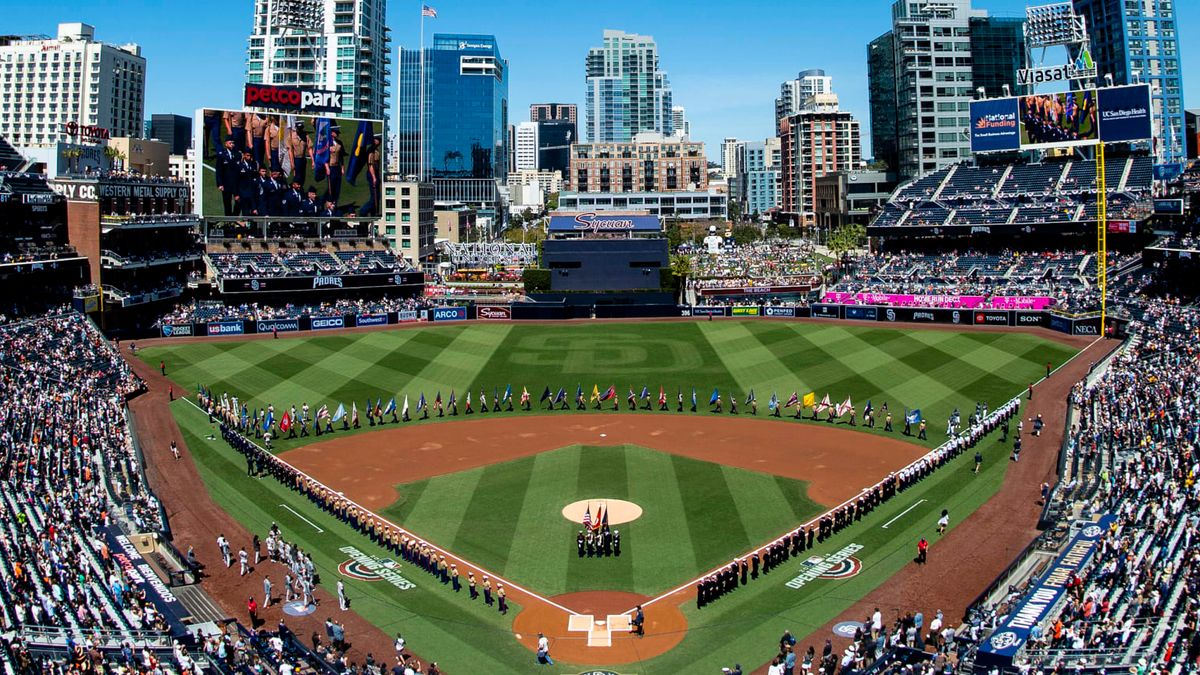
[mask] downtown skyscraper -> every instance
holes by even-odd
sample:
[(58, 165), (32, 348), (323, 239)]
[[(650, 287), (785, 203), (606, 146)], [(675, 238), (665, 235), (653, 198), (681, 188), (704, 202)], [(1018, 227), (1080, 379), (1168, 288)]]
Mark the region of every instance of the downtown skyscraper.
[(667, 136), (673, 134), (671, 89), (665, 72), (661, 70), (657, 46), (652, 37), (605, 29), (602, 46), (590, 49), (586, 57), (586, 106), (585, 127), (588, 143), (629, 142), (640, 132), (654, 132)]
[(1179, 29), (1174, 9), (1179, 0), (1074, 0), (1074, 9), (1085, 18), (1095, 61), (1100, 78), (1111, 74), (1114, 85), (1148, 84), (1150, 88), (1156, 158), (1161, 162), (1181, 162), (1186, 155), (1185, 128), (1179, 43)]
[(314, 3), (311, 11), (301, 13), (276, 0), (255, 0), (252, 31), (248, 39), (245, 81), (252, 83), (303, 86), (339, 91), (342, 95), (342, 115), (381, 119), (385, 117), (390, 59), (389, 30), (385, 24), (386, 0), (360, 0), (356, 2), (329, 0)]
[(427, 41), (423, 57), (420, 50), (402, 49), (400, 53), (400, 72), (398, 94), (398, 168), (401, 176), (414, 176), (433, 183), (437, 201), (458, 201), (476, 206), (483, 214), (495, 209), (498, 201), (498, 185), (506, 180), (509, 171), (508, 108), (508, 63), (502, 57), (495, 37), (490, 35), (434, 33), (431, 45)]
[(875, 159), (885, 161), (902, 181), (969, 158), (971, 154), (967, 131), (970, 125), (969, 106), (982, 86), (987, 97), (1004, 95), (1005, 84), (1016, 95), (1016, 69), (1026, 66), (1021, 18), (989, 17), (985, 10), (973, 8), (971, 0), (897, 0), (892, 7), (893, 28), (868, 45), (868, 74), (872, 130), (872, 146)]

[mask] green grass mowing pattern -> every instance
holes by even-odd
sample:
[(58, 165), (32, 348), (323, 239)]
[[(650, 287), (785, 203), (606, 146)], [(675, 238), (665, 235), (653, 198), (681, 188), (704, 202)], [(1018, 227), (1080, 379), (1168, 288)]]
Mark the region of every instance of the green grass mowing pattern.
[[(968, 452), (859, 522), (809, 552), (826, 556), (853, 542), (866, 547), (856, 555), (864, 564), (859, 576), (842, 580), (817, 580), (796, 591), (784, 584), (801, 570), (797, 559), (700, 611), (688, 602), (683, 608), (689, 624), (683, 643), (666, 654), (612, 670), (648, 675), (687, 672), (713, 672), (736, 661), (753, 668), (771, 654), (771, 647), (785, 628), (800, 636), (812, 632), (910, 563), (917, 538), (927, 535), (933, 542), (931, 556), (939, 555), (934, 525), (942, 508), (950, 509), (952, 529), (996, 492), (1008, 467), (1008, 448), (994, 433), (979, 446), (986, 460), (980, 475), (971, 474), (973, 453)], [(531, 655), (515, 643), (509, 630), (511, 619), (466, 600), (422, 574), (407, 574), (419, 586), (416, 590), (401, 592), (385, 584), (345, 579), (355, 609), (387, 633), (403, 631), (409, 642), (453, 672), (525, 672)], [(289, 537), (312, 552), (328, 590), (332, 590), (335, 566), (346, 558), (337, 548), (349, 544), (376, 555), (385, 555), (381, 549), (271, 479), (247, 479), (240, 456), (220, 442), (203, 440), (210, 428), (204, 415), (185, 402), (176, 402), (172, 409), (211, 496), (252, 531), (265, 531), (271, 522), (279, 522)], [(539, 532), (519, 537), (527, 551), (544, 547)], [(406, 497), (426, 503), (425, 486), (409, 484)], [(278, 504), (286, 504), (327, 531), (322, 535)], [(928, 500), (901, 517), (886, 530), (881, 526), (921, 499)], [(566, 664), (550, 672), (580, 672), (585, 664)], [(641, 482), (637, 473), (629, 472), (630, 490), (637, 490)], [(683, 546), (670, 562), (694, 555)], [(548, 484), (532, 480), (530, 491)], [(928, 615), (938, 607), (916, 607)], [(455, 495), (445, 495), (437, 504), (455, 499)], [(650, 453), (669, 462), (669, 455)]]
[[(663, 453), (636, 446), (576, 446), (397, 486), (402, 500), (383, 511), (383, 515), (417, 533), (540, 593), (551, 595), (580, 590), (622, 590), (652, 595), (666, 590), (713, 567), (819, 512), (820, 507), (806, 498), (804, 482)], [(560, 510), (571, 502), (604, 498), (631, 500), (644, 509), (641, 519), (613, 526), (623, 535), (621, 557), (579, 558), (575, 540), (581, 524), (564, 519)]]
[[(516, 605), (506, 618), (478, 603), (471, 603), (420, 571), (403, 564), (399, 572), (417, 587), (403, 592), (384, 582), (368, 582), (342, 576), (353, 609), (389, 635), (401, 631), (414, 649), (436, 661), (451, 672), (476, 672), (485, 663), (490, 673), (524, 673), (533, 657), (511, 637), (511, 617), (521, 610)], [(338, 549), (349, 545), (374, 556), (391, 557), (387, 552), (272, 478), (251, 479), (245, 475), (245, 464), (240, 455), (219, 440), (209, 441), (205, 437), (210, 431), (206, 416), (187, 402), (177, 401), (171, 406), (183, 438), (198, 467), (202, 479), (211, 497), (251, 532), (265, 533), (272, 523), (278, 523), (287, 538), (311, 553), (325, 589), (336, 595), (337, 566), (349, 557)], [(264, 563), (258, 566), (278, 582), (285, 570), (280, 566)], [(287, 506), (325, 531), (320, 532), (283, 506)], [(219, 560), (201, 560), (206, 564), (221, 564)], [(231, 541), (234, 546), (250, 542)]]
[[(247, 402), (252, 410), (273, 402), (280, 417), (285, 406), (307, 402), (313, 410), (323, 403), (335, 410), (339, 402), (349, 407), (395, 396), (400, 407), (407, 392), (413, 411), (421, 392), (431, 401), (439, 391), (445, 400), (453, 390), (461, 402), (466, 391), (494, 393), (512, 384), (515, 399), (526, 385), (536, 402), (545, 387), (564, 388), (572, 402), (577, 386), (587, 392), (614, 384), (623, 410), (628, 389), (649, 388), (654, 399), (663, 386), (674, 412), (677, 392), (683, 392), (686, 404), (694, 387), (702, 412), (714, 387), (743, 405), (748, 390), (754, 388), (763, 415), (772, 392), (784, 400), (794, 391), (801, 395), (811, 391), (839, 402), (849, 395), (860, 411), (868, 399), (878, 408), (886, 401), (899, 423), (905, 407), (920, 408), (936, 432), (955, 407), (967, 413), (981, 399), (994, 407), (1042, 376), (1047, 361), (1057, 366), (1075, 353), (1071, 348), (1028, 334), (891, 329), (865, 325), (727, 320), (710, 322), (568, 323), (549, 325), (490, 323), (438, 326), (333, 336), (307, 335), (271, 340), (169, 344), (142, 349), (139, 353), (147, 363), (167, 362), (169, 375), (189, 388), (199, 383)], [(316, 439), (277, 439), (276, 450), (285, 450)], [(926, 446), (934, 446), (941, 436), (932, 432)]]

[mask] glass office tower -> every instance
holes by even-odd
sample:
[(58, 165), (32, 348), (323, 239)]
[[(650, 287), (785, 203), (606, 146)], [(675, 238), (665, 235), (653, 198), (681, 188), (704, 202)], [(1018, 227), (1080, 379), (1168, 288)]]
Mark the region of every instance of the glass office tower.
[(421, 118), (421, 67), (419, 50), (402, 50), (400, 59), (399, 144), (399, 167), (401, 175), (415, 175), (434, 183), (436, 200), (459, 201), (483, 206), (496, 200), (496, 185), (506, 180), (508, 172), (508, 68), (493, 36), (438, 33), (425, 51), (424, 135), (420, 134)]

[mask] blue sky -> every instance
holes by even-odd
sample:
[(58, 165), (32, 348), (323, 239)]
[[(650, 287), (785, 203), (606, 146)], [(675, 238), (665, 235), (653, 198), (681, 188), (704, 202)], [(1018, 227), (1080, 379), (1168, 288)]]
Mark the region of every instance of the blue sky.
[[(843, 106), (857, 114), (866, 129), (868, 106), (865, 53), (867, 42), (890, 28), (890, 0), (741, 0), (737, 3), (671, 0), (611, 0), (602, 3), (519, 0), (424, 0), (438, 10), (439, 18), (426, 21), (426, 31), (494, 34), (510, 67), (510, 121), (527, 120), (529, 103), (547, 101), (582, 104), (584, 92), (583, 63), (587, 48), (598, 45), (605, 27), (651, 35), (658, 41), (661, 63), (672, 82), (675, 104), (686, 106), (695, 139), (706, 141), (709, 158), (719, 157), (719, 141), (726, 136), (760, 140), (773, 132), (773, 104), (780, 82), (807, 68), (824, 68), (831, 77)], [(5, 9), (4, 34), (55, 34), (57, 22), (82, 21), (96, 26), (98, 39), (114, 43), (139, 42), (148, 61), (147, 114), (169, 112), (191, 114), (198, 106), (233, 107), (240, 104), (246, 42), (252, 17), (252, 0), (209, 0), (190, 4), (179, 0), (70, 2), (66, 0), (12, 3)], [(1200, 1), (1176, 1), (1185, 79), (1185, 104), (1200, 108), (1200, 50), (1192, 48), (1200, 37)], [(418, 46), (420, 0), (389, 0), (388, 17), (395, 45)], [(1027, 4), (1045, 4), (1045, 0), (975, 0), (975, 5), (998, 15), (1021, 16)]]

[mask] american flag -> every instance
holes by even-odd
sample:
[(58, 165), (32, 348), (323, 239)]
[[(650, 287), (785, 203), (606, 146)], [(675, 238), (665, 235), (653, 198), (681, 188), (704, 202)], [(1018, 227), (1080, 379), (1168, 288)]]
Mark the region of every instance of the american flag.
[(592, 521), (590, 511), (590, 505), (586, 508), (582, 523), (585, 529), (590, 529), (591, 523)]
[(423, 5), (421, 13), (424, 17), (436, 18), (438, 16), (436, 9), (427, 5)]

